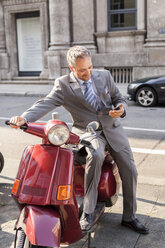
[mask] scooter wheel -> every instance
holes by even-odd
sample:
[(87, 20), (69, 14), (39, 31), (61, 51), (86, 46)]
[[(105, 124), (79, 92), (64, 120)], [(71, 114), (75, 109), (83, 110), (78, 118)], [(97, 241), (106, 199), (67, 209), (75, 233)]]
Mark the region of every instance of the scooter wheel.
[(1, 172), (4, 166), (4, 158), (1, 152), (0, 155), (0, 172)]
[(22, 248), (52, 248), (50, 247), (41, 246), (33, 245), (29, 242), (29, 241), (27, 242), (26, 242), (24, 247)]
[(36, 245), (32, 245), (27, 238), (26, 236), (25, 242), (25, 246), (22, 248), (50, 248), (52, 247), (40, 246)]

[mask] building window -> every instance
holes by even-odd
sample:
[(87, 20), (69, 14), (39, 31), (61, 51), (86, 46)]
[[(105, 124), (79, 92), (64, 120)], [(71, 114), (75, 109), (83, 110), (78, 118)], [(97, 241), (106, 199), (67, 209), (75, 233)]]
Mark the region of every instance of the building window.
[(137, 25), (137, 0), (108, 0), (108, 31), (123, 30), (129, 30), (136, 29)]

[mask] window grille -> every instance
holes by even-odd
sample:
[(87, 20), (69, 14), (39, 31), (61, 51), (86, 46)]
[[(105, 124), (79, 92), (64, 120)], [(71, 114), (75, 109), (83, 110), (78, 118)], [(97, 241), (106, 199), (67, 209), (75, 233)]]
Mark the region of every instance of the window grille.
[(129, 68), (105, 68), (109, 70), (115, 82), (115, 83), (119, 83), (126, 84), (131, 82), (132, 80), (132, 74), (133, 70), (130, 66)]

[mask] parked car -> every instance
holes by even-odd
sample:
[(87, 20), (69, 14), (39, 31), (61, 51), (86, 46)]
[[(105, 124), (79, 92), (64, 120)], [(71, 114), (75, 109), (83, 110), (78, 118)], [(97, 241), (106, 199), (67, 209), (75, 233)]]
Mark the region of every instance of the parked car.
[(146, 107), (150, 107), (155, 105), (158, 103), (165, 103), (165, 76), (159, 76), (155, 77), (152, 77), (141, 79), (131, 82), (128, 86), (127, 90), (128, 96), (128, 100), (138, 102), (141, 106)]

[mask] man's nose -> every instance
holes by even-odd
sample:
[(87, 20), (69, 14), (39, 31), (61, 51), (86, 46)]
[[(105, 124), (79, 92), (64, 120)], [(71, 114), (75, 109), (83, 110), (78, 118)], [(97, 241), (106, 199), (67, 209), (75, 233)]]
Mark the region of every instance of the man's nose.
[(91, 69), (89, 69), (87, 71), (89, 76), (90, 74), (91, 76)]

